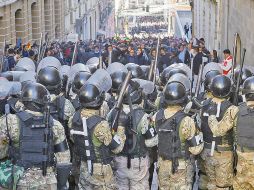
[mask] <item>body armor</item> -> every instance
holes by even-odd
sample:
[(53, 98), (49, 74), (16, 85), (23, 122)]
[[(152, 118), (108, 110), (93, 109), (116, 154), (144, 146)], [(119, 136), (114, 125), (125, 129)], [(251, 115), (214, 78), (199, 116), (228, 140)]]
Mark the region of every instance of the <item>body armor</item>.
[(241, 103), (239, 106), (239, 114), (237, 126), (237, 143), (240, 147), (241, 148), (245, 148), (254, 149), (254, 138), (253, 140), (254, 132), (254, 128), (253, 124), (254, 118), (253, 120), (254, 114), (254, 109), (249, 107), (248, 107), (246, 103)]
[[(143, 157), (146, 155), (147, 151), (147, 149), (145, 145), (145, 137), (146, 136), (142, 135), (141, 131), (138, 127), (138, 125), (140, 122), (145, 113), (144, 113), (143, 109), (139, 108), (133, 110), (133, 115), (130, 111), (128, 115), (129, 119), (129, 125), (126, 130), (126, 135), (127, 139), (124, 146), (123, 150), (121, 154), (125, 156), (129, 156), (132, 158), (139, 157)], [(133, 117), (134, 115), (134, 119)]]
[[(215, 141), (216, 145), (220, 145), (224, 144), (233, 145), (233, 141), (232, 137), (233, 129), (229, 130), (227, 134), (228, 135), (226, 135), (222, 137), (213, 137), (213, 134), (209, 126), (208, 125), (208, 117), (209, 116), (205, 115), (210, 113), (206, 113), (213, 109), (217, 110), (217, 104), (212, 102), (210, 104), (204, 107), (202, 112), (201, 119), (201, 131), (203, 132), (204, 136), (204, 141), (207, 143), (212, 143), (212, 141)], [(223, 117), (228, 108), (232, 105), (229, 101), (226, 100), (221, 103), (220, 113), (218, 119), (219, 122)]]
[[(75, 146), (74, 150), (75, 154), (80, 156), (83, 161), (91, 160), (93, 164), (94, 163), (101, 163), (105, 165), (110, 163), (112, 160), (111, 152), (109, 146), (106, 146), (102, 143), (97, 142), (97, 144), (94, 144), (94, 141), (99, 141), (95, 139), (93, 139), (93, 135), (95, 127), (102, 121), (104, 120), (102, 117), (95, 115), (90, 117), (85, 121), (87, 122), (88, 134), (89, 146), (85, 146), (85, 138), (84, 136), (74, 135), (73, 137)], [(83, 132), (83, 125), (80, 111), (78, 111), (74, 114), (72, 124), (74, 130)], [(90, 154), (91, 154), (90, 158), (87, 158), (86, 154), (86, 150), (90, 150)], [(99, 146), (97, 145), (100, 144)]]
[(186, 115), (184, 112), (180, 111), (174, 114), (171, 118), (167, 119), (165, 118), (164, 111), (162, 108), (157, 114), (155, 124), (158, 128), (158, 154), (164, 159), (169, 160), (173, 160), (187, 157), (187, 151), (185, 151), (185, 147), (181, 145), (181, 142), (179, 134), (179, 130), (180, 124), (182, 120)]
[(64, 120), (64, 112), (65, 102), (65, 98), (62, 94), (61, 96), (57, 96), (55, 100), (53, 100), (50, 104), (50, 115), (55, 119), (58, 121), (63, 122)]
[[(27, 112), (23, 111), (23, 112), (16, 113), (20, 120), (20, 127), (19, 144), (18, 148), (11, 147), (12, 150), (10, 154), (16, 164), (25, 168), (25, 169), (35, 167), (42, 168), (42, 162), (47, 160), (49, 166), (54, 166), (54, 153), (53, 134), (52, 129), (53, 123), (53, 119), (54, 118), (50, 117), (49, 124), (49, 129), (46, 128), (45, 121), (45, 116), (35, 116)], [(48, 155), (43, 154), (45, 146), (48, 148)], [(44, 141), (45, 135), (48, 135), (48, 145)]]

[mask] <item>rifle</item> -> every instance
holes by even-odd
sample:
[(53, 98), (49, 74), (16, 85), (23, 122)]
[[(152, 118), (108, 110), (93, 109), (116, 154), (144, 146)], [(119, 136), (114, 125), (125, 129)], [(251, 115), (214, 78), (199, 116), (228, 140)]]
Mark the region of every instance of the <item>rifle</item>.
[(109, 52), (108, 59), (108, 64), (109, 66), (112, 62), (112, 54), (113, 50)]
[(75, 64), (76, 60), (77, 49), (78, 43), (77, 41), (75, 44), (72, 60), (71, 65), (71, 66)]
[(45, 44), (42, 48), (39, 56), (38, 63), (42, 60), (45, 54), (48, 44), (49, 41), (48, 34), (47, 32), (45, 35)]
[(198, 78), (195, 91), (195, 96), (196, 98), (199, 94), (201, 84), (202, 80), (202, 76), (204, 67), (204, 61), (205, 63), (204, 58), (203, 56), (202, 59), (202, 64), (200, 66), (199, 71)]
[[(43, 98), (45, 98), (44, 103), (45, 101), (45, 111), (44, 115), (45, 125), (47, 133), (45, 134), (44, 135), (44, 141), (46, 145), (48, 145), (49, 139), (50, 136), (51, 138), (51, 130), (49, 125), (50, 111), (50, 97), (51, 96), (47, 95)], [(47, 174), (47, 166), (48, 162), (47, 161), (43, 161), (42, 164), (42, 172), (43, 176), (46, 176)], [(49, 150), (47, 146), (43, 149), (43, 155), (49, 157)]]
[(154, 78), (153, 79), (155, 85), (156, 82), (156, 76), (157, 70), (158, 60), (159, 48), (160, 42), (160, 38), (158, 37), (157, 45), (156, 50), (155, 64), (154, 67)]
[(126, 76), (121, 89), (115, 106), (116, 112), (114, 116), (114, 118), (112, 124), (112, 130), (116, 132), (118, 127), (118, 120), (120, 116), (121, 109), (124, 95), (128, 85), (131, 79), (131, 71), (128, 71), (128, 72), (127, 76)]
[(242, 60), (240, 64), (240, 71), (236, 82), (236, 86), (235, 93), (233, 97), (233, 104), (237, 106), (238, 104), (238, 96), (240, 88), (240, 82), (242, 79), (242, 72), (245, 59), (246, 50), (244, 47), (243, 52), (243, 56)]
[(232, 78), (230, 79), (234, 80), (235, 74), (235, 70), (234, 70), (236, 65), (236, 61), (237, 51), (237, 40), (239, 36), (239, 34), (237, 33), (235, 33), (235, 37), (233, 49), (233, 58), (232, 62), (233, 60), (232, 67), (232, 76), (231, 74)]
[(149, 68), (148, 80), (151, 81), (153, 81), (153, 77), (155, 66), (155, 60), (152, 60)]
[(41, 55), (41, 52), (42, 48), (41, 50), (42, 46), (42, 44), (43, 38), (42, 40), (43, 36), (43, 33), (41, 33), (39, 47), (38, 56), (37, 60), (39, 64), (39, 60)]
[(191, 82), (190, 93), (190, 97), (192, 97), (193, 83), (193, 62), (194, 58), (192, 54), (191, 56), (191, 63), (190, 67), (191, 71)]
[[(172, 174), (175, 174), (179, 165), (178, 159), (177, 158), (173, 158), (172, 161)], [(175, 145), (175, 144), (177, 140), (177, 135), (174, 135), (173, 139), (172, 137), (172, 144), (175, 150), (173, 151), (176, 152), (178, 151), (176, 150), (177, 148)], [(177, 127), (176, 118), (174, 118), (173, 121), (173, 133), (177, 133)]]

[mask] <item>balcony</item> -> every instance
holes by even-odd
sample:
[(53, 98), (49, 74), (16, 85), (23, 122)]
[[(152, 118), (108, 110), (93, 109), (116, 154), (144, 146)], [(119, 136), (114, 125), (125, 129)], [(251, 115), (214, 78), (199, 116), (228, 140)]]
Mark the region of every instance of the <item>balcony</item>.
[(0, 7), (2, 7), (13, 3), (17, 1), (18, 0), (0, 0)]

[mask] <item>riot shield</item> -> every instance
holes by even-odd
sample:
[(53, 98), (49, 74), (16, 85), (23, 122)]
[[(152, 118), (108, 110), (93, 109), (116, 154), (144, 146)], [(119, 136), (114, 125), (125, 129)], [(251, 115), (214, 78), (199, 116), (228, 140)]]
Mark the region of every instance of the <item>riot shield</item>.
[(68, 78), (69, 76), (68, 81), (72, 81), (74, 78), (76, 74), (77, 73), (81, 71), (90, 73), (90, 71), (88, 67), (88, 66), (85, 65), (81, 63), (76, 63), (78, 64), (75, 64), (70, 68)]
[(115, 63), (111, 63), (106, 70), (107, 70), (107, 71), (110, 75), (114, 73), (114, 72), (118, 72), (121, 71), (127, 73), (128, 71), (126, 67), (121, 63), (117, 62), (113, 62)]
[(109, 74), (106, 70), (102, 69), (98, 69), (86, 82), (85, 84), (90, 84), (94, 85), (98, 88), (100, 92), (106, 92), (110, 90), (112, 86), (112, 80)]
[(21, 90), (21, 84), (20, 82), (16, 82), (10, 81), (0, 80), (0, 96), (1, 98), (6, 97), (8, 97), (10, 95), (15, 95), (20, 94)]
[(20, 75), (19, 82), (23, 83), (24, 82), (30, 82), (28, 81), (32, 82), (36, 82), (36, 73), (33, 71), (28, 71)]
[(168, 82), (169, 78), (176, 74), (179, 74), (180, 73), (186, 76), (187, 78), (188, 76), (188, 74), (182, 69), (177, 68), (173, 67), (166, 67), (168, 68), (164, 69), (160, 76), (161, 83), (164, 85)]
[(175, 63), (177, 64), (173, 64), (166, 68), (171, 68), (183, 70), (186, 74), (186, 77), (187, 75), (190, 80), (191, 78), (191, 71), (190, 66), (189, 68), (186, 64), (182, 63)]
[(17, 71), (35, 71), (35, 64), (32, 59), (25, 57), (23, 58), (21, 58), (16, 65), (14, 70)]
[(59, 70), (61, 68), (61, 64), (59, 60), (57, 58), (50, 56), (43, 58), (38, 65), (37, 69), (37, 73), (43, 68), (50, 66), (57, 68)]
[[(86, 64), (90, 70), (92, 74), (93, 73), (97, 70), (98, 67), (99, 69), (100, 59), (97, 57), (93, 57), (89, 59), (86, 63)], [(103, 63), (102, 62), (102, 67), (105, 68), (106, 68), (105, 64)]]
[(62, 65), (60, 69), (60, 74), (63, 79), (63, 77), (64, 75), (69, 76), (70, 69), (71, 67), (67, 65)]
[(143, 78), (147, 80), (148, 78), (150, 67), (151, 66), (146, 65), (142, 65), (140, 66), (143, 72)]
[(143, 72), (140, 66), (134, 63), (129, 63), (125, 65), (125, 66), (129, 72), (130, 70), (132, 74), (132, 78), (142, 78), (143, 76)]
[(86, 63), (86, 65), (94, 65), (98, 66), (99, 64), (99, 58), (97, 57), (93, 57), (89, 59)]
[(191, 86), (191, 82), (189, 78), (185, 75), (181, 73), (176, 74), (174, 75), (169, 78), (168, 83), (174, 82), (178, 82), (184, 85), (186, 90), (186, 91), (190, 91)]
[(208, 72), (213, 70), (213, 71), (217, 70), (218, 71), (222, 74), (222, 69), (219, 64), (220, 63), (211, 62), (207, 64), (204, 66), (202, 77), (202, 80), (205, 80), (205, 77)]
[(18, 81), (20, 80), (20, 76), (28, 71), (8, 71), (6, 72), (0, 73), (0, 77), (3, 77), (9, 80), (10, 81)]
[(136, 82), (141, 86), (139, 87), (143, 89), (142, 90), (145, 95), (149, 95), (149, 94), (153, 93), (155, 86), (153, 82), (151, 81), (146, 80), (142, 79), (138, 79), (136, 78), (131, 80)]

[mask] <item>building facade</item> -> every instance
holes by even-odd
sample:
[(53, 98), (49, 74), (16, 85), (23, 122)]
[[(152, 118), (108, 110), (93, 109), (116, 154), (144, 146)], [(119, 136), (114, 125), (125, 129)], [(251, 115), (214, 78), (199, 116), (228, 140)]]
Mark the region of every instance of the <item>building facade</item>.
[(31, 43), (35, 42), (38, 44), (40, 39), (41, 33), (45, 34), (48, 33), (49, 39), (61, 39), (64, 34), (64, 5), (61, 0), (5, 0), (0, 3), (0, 45), (4, 43), (4, 39), (8, 44), (16, 45), (23, 44), (30, 42)]
[[(252, 53), (254, 50), (254, 35), (253, 31), (254, 21), (254, 0), (194, 0), (192, 1), (193, 19), (193, 30), (194, 36), (198, 38), (203, 37), (205, 38), (207, 48), (210, 50), (214, 49), (218, 51), (221, 56), (223, 50), (229, 48), (232, 53), (235, 38), (238, 44), (237, 49), (237, 63), (239, 64), (241, 57), (241, 52), (242, 48), (246, 48), (247, 50), (245, 59), (245, 63), (249, 65), (254, 65), (252, 58)], [(236, 32), (238, 34), (236, 38), (235, 37)]]
[(88, 40), (92, 39), (93, 40), (97, 38), (98, 36), (113, 37), (115, 32), (115, 2), (118, 0), (86, 0), (85, 5), (85, 13), (83, 21), (84, 30), (83, 32), (84, 40)]
[(65, 19), (64, 17), (65, 29), (64, 27), (65, 38), (68, 34), (72, 33), (75, 33), (79, 35), (79, 39), (83, 39), (83, 33), (84, 31), (83, 24), (85, 12), (86, 12), (87, 0), (64, 0), (65, 13), (64, 11)]

